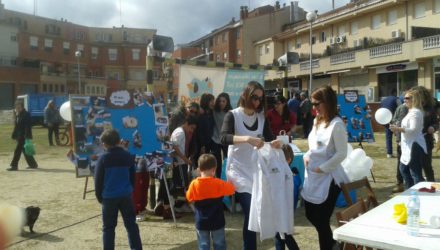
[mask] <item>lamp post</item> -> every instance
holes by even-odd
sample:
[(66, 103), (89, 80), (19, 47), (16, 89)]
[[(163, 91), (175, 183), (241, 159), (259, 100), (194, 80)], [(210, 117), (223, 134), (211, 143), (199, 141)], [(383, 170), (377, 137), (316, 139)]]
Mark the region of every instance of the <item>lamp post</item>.
[(79, 61), (82, 54), (79, 50), (75, 52), (75, 56), (77, 60), (77, 64), (78, 76), (78, 94), (81, 94), (81, 87), (80, 70), (80, 66)]
[(310, 35), (309, 39), (310, 45), (310, 64), (309, 75), (310, 73), (309, 80), (309, 88), (308, 90), (310, 96), (312, 89), (312, 78), (313, 74), (312, 63), (313, 56), (312, 55), (313, 50), (312, 49), (312, 31), (313, 23), (317, 18), (317, 11), (311, 11), (313, 12), (308, 12), (306, 16), (307, 21), (310, 23)]

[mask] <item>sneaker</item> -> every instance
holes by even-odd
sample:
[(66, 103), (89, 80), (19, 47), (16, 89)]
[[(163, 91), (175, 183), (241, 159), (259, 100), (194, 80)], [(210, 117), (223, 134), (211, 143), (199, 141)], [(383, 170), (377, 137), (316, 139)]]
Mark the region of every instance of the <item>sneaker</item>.
[(155, 207), (154, 210), (154, 214), (158, 216), (162, 216), (164, 212), (164, 207), (162, 202), (158, 202)]
[(138, 214), (136, 217), (136, 221), (138, 222), (147, 220), (146, 219), (146, 214)]
[(6, 169), (8, 171), (18, 171), (18, 168), (16, 167), (11, 167)]
[(403, 183), (399, 183), (401, 184), (396, 184), (396, 185), (392, 190), (393, 193), (399, 193), (404, 191), (404, 187)]
[(28, 166), (27, 169), (36, 169), (39, 167), (37, 166)]
[(395, 157), (391, 154), (387, 154), (387, 158), (392, 158)]

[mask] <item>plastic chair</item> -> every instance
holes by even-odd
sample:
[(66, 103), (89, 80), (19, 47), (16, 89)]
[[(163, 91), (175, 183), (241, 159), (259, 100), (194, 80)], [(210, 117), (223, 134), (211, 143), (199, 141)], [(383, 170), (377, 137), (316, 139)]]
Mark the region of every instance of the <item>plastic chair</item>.
[[(363, 179), (356, 181), (348, 183), (342, 183), (341, 185), (341, 189), (343, 194), (346, 201), (349, 206), (353, 205), (353, 202), (350, 196), (350, 191), (355, 190), (364, 189), (367, 197), (363, 200), (365, 203), (366, 207), (368, 210), (374, 207), (378, 206), (378, 203), (375, 195), (372, 188), (371, 187), (367, 177), (364, 177)], [(358, 197), (363, 197), (358, 194)]]
[[(341, 226), (353, 219), (368, 211), (365, 203), (362, 199), (342, 211), (336, 213), (337, 223), (338, 221), (338, 226)], [(364, 247), (365, 246), (350, 244), (352, 243), (343, 243), (340, 245), (342, 250), (360, 250), (364, 249)], [(368, 250), (372, 249), (373, 248), (365, 247)]]

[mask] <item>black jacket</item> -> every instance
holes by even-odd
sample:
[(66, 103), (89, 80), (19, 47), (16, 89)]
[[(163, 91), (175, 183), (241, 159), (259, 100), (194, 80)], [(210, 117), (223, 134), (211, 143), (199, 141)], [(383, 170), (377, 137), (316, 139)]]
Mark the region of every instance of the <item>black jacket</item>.
[(24, 138), (27, 139), (32, 139), (32, 131), (31, 118), (30, 113), (25, 110), (24, 110), (18, 114), (15, 118), (14, 129), (11, 137), (16, 140)]

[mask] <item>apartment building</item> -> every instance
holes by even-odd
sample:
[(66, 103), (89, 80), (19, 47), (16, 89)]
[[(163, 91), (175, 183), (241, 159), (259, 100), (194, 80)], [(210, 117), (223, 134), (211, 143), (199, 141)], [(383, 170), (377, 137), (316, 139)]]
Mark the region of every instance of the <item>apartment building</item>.
[(296, 21), (305, 19), (305, 11), (298, 7), (298, 1), (291, 2), (291, 5), (280, 5), (279, 1), (276, 1), (274, 6), (268, 5), (259, 7), (251, 11), (249, 11), (247, 6), (240, 6), (240, 18), (237, 22), (233, 17), (229, 23), (196, 40), (182, 46), (174, 54), (175, 58), (189, 59), (205, 61), (213, 61), (221, 63), (231, 62), (237, 64), (259, 64), (258, 58), (254, 51), (254, 42), (274, 35), (282, 31), (283, 26)]
[[(8, 11), (0, 1), (0, 58), (2, 58), (0, 66), (0, 109), (12, 108), (14, 98), (20, 94), (33, 93), (75, 94), (79, 92), (86, 95), (106, 95), (107, 88), (121, 88), (146, 90), (146, 46), (157, 32), (153, 29), (139, 29), (123, 27), (104, 28), (90, 27), (72, 23), (64, 19), (57, 20), (9, 10)], [(77, 57), (75, 53), (79, 51), (81, 55)]]
[[(288, 77), (289, 87), (302, 90), (307, 90), (309, 85), (310, 61), (310, 46), (312, 46), (312, 70), (313, 74), (312, 89), (316, 88), (324, 84), (330, 84), (340, 92), (349, 89), (358, 90), (359, 94), (364, 94), (369, 102), (378, 102), (382, 97), (390, 95), (395, 91), (400, 94), (407, 89), (416, 85), (421, 85), (433, 90), (438, 95), (440, 88), (440, 29), (438, 25), (440, 21), (440, 0), (357, 0), (337, 9), (324, 13), (319, 13), (318, 17), (312, 27), (312, 44), (310, 44), (310, 25), (306, 20), (287, 27), (281, 32), (273, 36), (254, 42), (255, 54), (259, 55), (260, 64), (271, 64), (274, 59), (289, 51), (299, 53), (300, 63), (288, 66)], [(284, 72), (276, 71), (268, 71), (266, 77), (267, 85), (275, 87), (284, 87)]]

